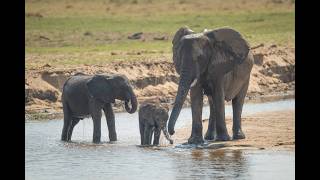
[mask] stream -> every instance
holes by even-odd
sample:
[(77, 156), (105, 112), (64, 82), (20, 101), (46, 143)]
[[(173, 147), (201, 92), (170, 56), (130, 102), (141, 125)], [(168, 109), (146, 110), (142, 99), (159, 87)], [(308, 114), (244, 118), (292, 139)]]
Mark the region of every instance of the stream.
[[(294, 171), (295, 167), (295, 152), (288, 151), (253, 150), (209, 149), (185, 148), (177, 143), (173, 146), (169, 146), (162, 133), (161, 138), (161, 146), (157, 147), (139, 147), (140, 141), (139, 127), (138, 120), (138, 112), (133, 114), (121, 113), (115, 113), (118, 142), (109, 144), (107, 127), (105, 118), (103, 115), (101, 130), (101, 139), (102, 143), (97, 145), (92, 143), (93, 124), (90, 118), (85, 119), (79, 122), (75, 128), (72, 137), (72, 142), (69, 143), (61, 142), (60, 137), (63, 124), (63, 120), (26, 121), (25, 126), (25, 165), (26, 179), (35, 180), (48, 179), (52, 180), (59, 179), (96, 180), (101, 179), (128, 179), (132, 180), (137, 179), (236, 179), (294, 179), (295, 175)], [(295, 109), (295, 99), (272, 102), (255, 104), (246, 103), (243, 108), (243, 115), (248, 115), (261, 112)], [(184, 108), (181, 112), (176, 124), (176, 131), (180, 128), (187, 125), (191, 126), (191, 112), (190, 108)], [(209, 107), (204, 107), (202, 119), (209, 118)], [(226, 116), (232, 116), (232, 106), (226, 105)]]

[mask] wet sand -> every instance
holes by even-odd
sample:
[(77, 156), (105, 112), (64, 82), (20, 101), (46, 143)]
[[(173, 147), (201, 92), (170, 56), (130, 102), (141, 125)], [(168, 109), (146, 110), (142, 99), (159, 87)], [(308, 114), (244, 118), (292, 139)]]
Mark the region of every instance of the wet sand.
[[(262, 113), (258, 113), (242, 117), (242, 129), (246, 136), (246, 139), (232, 141), (222, 142), (209, 142), (207, 148), (212, 148), (214, 149), (219, 148), (242, 149), (257, 149), (280, 150), (284, 150), (295, 151), (295, 110), (286, 110), (284, 111), (275, 111)], [(176, 134), (172, 136), (176, 144), (177, 143), (182, 143), (186, 142), (189, 137), (191, 133), (191, 125), (186, 126), (186, 127), (176, 130)], [(226, 121), (229, 135), (232, 136), (232, 117), (227, 116)], [(206, 131), (208, 126), (208, 120), (206, 119), (203, 123), (203, 135)]]

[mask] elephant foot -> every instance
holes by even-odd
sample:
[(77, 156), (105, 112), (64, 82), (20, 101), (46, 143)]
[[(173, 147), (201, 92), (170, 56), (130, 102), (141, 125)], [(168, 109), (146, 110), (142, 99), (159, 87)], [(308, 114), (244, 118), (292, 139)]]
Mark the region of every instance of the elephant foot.
[(67, 133), (62, 133), (61, 137), (61, 141), (67, 141), (68, 140), (67, 135)]
[(170, 144), (173, 144), (173, 140), (169, 139), (171, 140), (169, 140)]
[(100, 139), (93, 139), (93, 143), (95, 144), (99, 144), (100, 143)]
[(68, 137), (66, 141), (70, 142), (71, 141), (71, 137)]
[(210, 131), (208, 130), (205, 135), (204, 139), (206, 140), (210, 140), (208, 141), (213, 140), (214, 140), (215, 136), (214, 133), (215, 135), (214, 131)]
[(215, 140), (216, 141), (229, 141), (230, 139), (230, 135), (229, 137), (228, 133), (223, 133), (225, 134), (218, 134)]
[(241, 131), (243, 130), (239, 130), (239, 131), (233, 133), (233, 139), (245, 139), (245, 134)]
[(111, 137), (109, 138), (110, 142), (115, 141), (117, 141), (117, 137)]
[(203, 137), (201, 136), (191, 136), (188, 140), (188, 144), (203, 144), (204, 142)]

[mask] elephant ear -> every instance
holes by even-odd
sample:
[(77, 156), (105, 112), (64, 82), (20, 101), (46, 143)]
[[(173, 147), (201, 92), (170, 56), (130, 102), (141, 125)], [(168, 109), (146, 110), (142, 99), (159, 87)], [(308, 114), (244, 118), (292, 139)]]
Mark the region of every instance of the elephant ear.
[(226, 52), (234, 58), (237, 63), (241, 64), (246, 58), (249, 52), (250, 47), (248, 43), (239, 32), (233, 29), (226, 27), (224, 28), (220, 28), (205, 32), (205, 35), (211, 39), (213, 43), (213, 45), (217, 45), (221, 47), (222, 49), (226, 50)]
[(181, 60), (179, 52), (181, 47), (181, 40), (183, 36), (196, 33), (187, 27), (181, 27), (175, 34), (172, 41), (173, 47), (172, 49), (173, 53), (173, 59), (176, 71), (179, 75), (180, 71)]
[(100, 75), (95, 75), (86, 83), (88, 90), (90, 96), (97, 100), (99, 100), (105, 102), (114, 102), (114, 98), (112, 98), (112, 88), (111, 84), (107, 78), (107, 77)]

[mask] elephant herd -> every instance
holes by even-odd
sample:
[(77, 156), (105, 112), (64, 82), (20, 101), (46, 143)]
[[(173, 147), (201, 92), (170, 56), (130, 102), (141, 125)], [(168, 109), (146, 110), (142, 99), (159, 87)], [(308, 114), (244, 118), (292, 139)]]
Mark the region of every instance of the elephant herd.
[[(174, 127), (187, 95), (190, 89), (192, 117), (192, 128), (191, 135), (188, 140), (188, 144), (201, 144), (205, 140), (226, 141), (231, 139), (227, 131), (225, 120), (225, 101), (232, 101), (233, 116), (232, 139), (241, 139), (246, 138), (241, 127), (241, 117), (244, 101), (248, 88), (253, 62), (253, 57), (248, 43), (239, 32), (230, 28), (220, 28), (197, 33), (186, 27), (182, 27), (176, 32), (172, 41), (173, 47), (173, 60), (176, 72), (180, 75), (177, 93), (172, 111), (169, 118), (168, 113), (169, 109), (154, 103), (143, 103), (139, 108), (139, 124), (141, 141), (141, 145), (151, 145), (152, 135), (153, 135), (153, 145), (158, 145), (161, 132), (162, 131), (169, 142), (173, 145), (173, 141), (169, 137), (175, 133)], [(63, 86), (62, 101), (64, 117), (64, 121), (61, 138), (62, 141), (70, 141), (73, 129), (80, 120), (90, 115), (93, 120), (93, 143), (99, 143), (101, 136), (101, 119), (103, 110), (106, 117), (110, 141), (117, 141), (117, 136), (115, 128), (115, 117), (112, 108), (112, 104), (117, 99), (125, 102), (125, 108), (128, 113), (133, 114), (138, 108), (138, 102), (133, 90), (126, 76), (114, 74), (106, 74), (88, 75), (80, 73), (69, 78)], [(203, 138), (202, 129), (202, 119), (203, 94), (208, 97), (210, 108), (210, 114), (209, 118), (208, 129)]]

